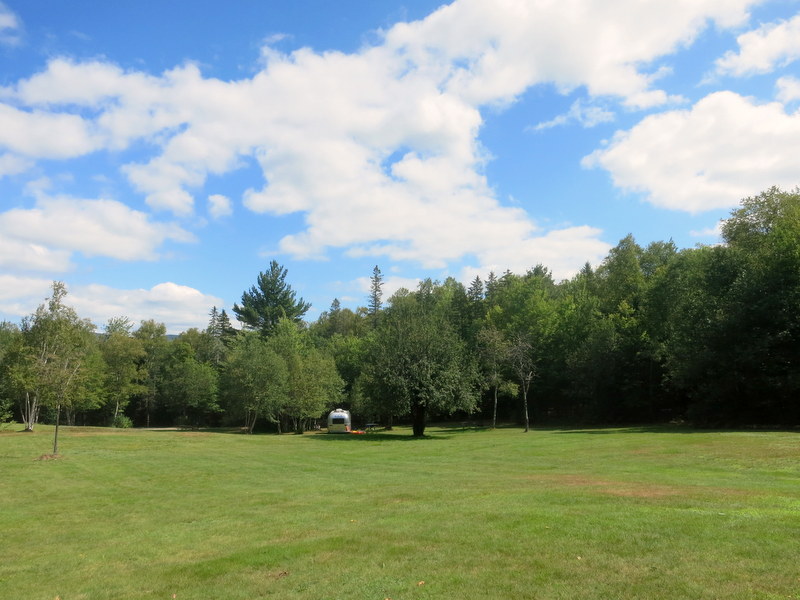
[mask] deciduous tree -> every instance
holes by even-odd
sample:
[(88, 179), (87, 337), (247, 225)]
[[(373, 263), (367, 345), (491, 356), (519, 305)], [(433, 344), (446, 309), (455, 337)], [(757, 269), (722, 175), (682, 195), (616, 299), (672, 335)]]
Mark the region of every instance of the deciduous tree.
[(468, 354), (463, 342), (454, 331), (445, 314), (437, 311), (431, 286), (423, 283), (416, 294), (398, 293), (392, 298), (390, 307), (384, 311), (382, 321), (368, 351), (364, 377), (364, 386), (367, 393), (381, 405), (396, 415), (411, 414), (414, 437), (424, 436), (428, 414), (433, 411), (448, 413), (459, 410), (471, 411), (476, 406), (478, 385), (477, 369)]
[(27, 374), (22, 381), (31, 388), (25, 391), (43, 405), (55, 411), (55, 425), (53, 445), (53, 454), (58, 454), (58, 434), (62, 409), (70, 407), (80, 399), (79, 391), (85, 382), (87, 359), (94, 342), (94, 326), (90, 321), (80, 319), (75, 311), (64, 303), (67, 291), (63, 282), (53, 282), (51, 295), (31, 316), (24, 319), (22, 325), (23, 338), (29, 349), (28, 357)]
[(271, 422), (277, 422), (282, 408), (287, 404), (288, 388), (288, 372), (285, 362), (269, 345), (263, 337), (254, 332), (245, 332), (232, 341), (222, 372), (222, 393), (229, 416), (235, 413), (243, 420), (247, 433), (252, 433), (258, 418), (262, 417)]

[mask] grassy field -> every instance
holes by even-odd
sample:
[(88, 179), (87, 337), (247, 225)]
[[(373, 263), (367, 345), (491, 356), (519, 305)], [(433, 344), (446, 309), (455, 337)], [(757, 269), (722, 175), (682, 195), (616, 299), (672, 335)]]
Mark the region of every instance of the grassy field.
[(407, 430), (358, 436), (309, 435), (243, 435), (230, 433), (63, 428), (60, 438), (61, 459), (38, 460), (51, 449), (52, 429), (41, 427), (33, 434), (20, 432), (21, 426), (5, 425), (0, 434), (0, 598), (33, 600), (124, 599), (411, 599), (422, 598), (705, 599), (800, 598), (800, 434), (791, 432), (698, 432), (676, 429), (534, 430), (525, 435), (519, 429), (469, 430), (430, 427), (427, 439), (412, 439)]

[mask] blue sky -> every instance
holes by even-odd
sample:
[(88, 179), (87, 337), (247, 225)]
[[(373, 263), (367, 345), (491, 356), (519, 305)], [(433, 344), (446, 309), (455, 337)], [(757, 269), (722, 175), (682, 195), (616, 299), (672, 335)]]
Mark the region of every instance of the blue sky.
[(274, 258), (289, 269), (289, 282), (313, 307), (306, 317), (313, 320), (337, 298), (346, 306), (365, 305), (372, 266), (381, 266), (387, 293), (425, 277), (470, 281), (493, 270), (522, 272), (541, 262), (559, 279), (570, 277), (587, 261), (595, 265), (629, 232), (642, 244), (671, 238), (680, 247), (718, 243), (717, 225), (740, 200), (776, 184), (789, 190), (800, 184), (800, 1), (694, 0), (667, 3), (632, 0), (457, 0), (448, 5), (427, 1), (171, 1), (7, 0), (0, 4), (0, 318), (17, 322), (46, 298), (52, 280), (66, 281), (72, 305), (101, 328), (113, 316), (164, 321), (171, 333), (206, 325), (211, 306), (229, 310)]

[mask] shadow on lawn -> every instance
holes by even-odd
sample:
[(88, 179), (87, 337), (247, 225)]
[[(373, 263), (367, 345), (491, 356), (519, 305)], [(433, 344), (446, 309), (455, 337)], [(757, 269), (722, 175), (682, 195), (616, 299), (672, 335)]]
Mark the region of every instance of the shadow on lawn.
[(579, 434), (598, 435), (621, 434), (664, 433), (693, 433), (698, 431), (689, 427), (674, 425), (676, 426), (631, 426), (617, 427), (613, 426), (561, 427), (542, 427), (537, 429), (542, 431), (546, 431), (557, 434)]
[(380, 441), (395, 442), (427, 441), (445, 440), (449, 439), (451, 435), (427, 434), (421, 437), (415, 437), (410, 434), (405, 434), (377, 432), (373, 432), (362, 434), (330, 434), (322, 432), (302, 436), (306, 439), (318, 441), (339, 443), (358, 442)]
[[(290, 431), (279, 434), (273, 431), (257, 431), (252, 434), (248, 434), (244, 428), (235, 427), (215, 428), (190, 428), (163, 427), (157, 428), (141, 429), (153, 432), (177, 433), (189, 436), (198, 435), (251, 435), (255, 437), (264, 436), (280, 436), (298, 437), (320, 441), (352, 442), (357, 441), (391, 441), (438, 440), (450, 439), (450, 435), (442, 435), (438, 433), (431, 433), (415, 438), (410, 433), (400, 432), (390, 433), (381, 431), (377, 431), (360, 434), (329, 434), (325, 431), (308, 431), (300, 435)], [(438, 426), (430, 429), (441, 429)]]
[(719, 428), (700, 428), (677, 424), (660, 425), (627, 426), (617, 427), (612, 426), (584, 427), (541, 427), (536, 429), (542, 431), (546, 431), (557, 434), (583, 434), (596, 435), (619, 434), (635, 434), (650, 433), (673, 434), (720, 433), (743, 433), (766, 432), (785, 432), (789, 433), (798, 431), (790, 428), (770, 427), (741, 427)]

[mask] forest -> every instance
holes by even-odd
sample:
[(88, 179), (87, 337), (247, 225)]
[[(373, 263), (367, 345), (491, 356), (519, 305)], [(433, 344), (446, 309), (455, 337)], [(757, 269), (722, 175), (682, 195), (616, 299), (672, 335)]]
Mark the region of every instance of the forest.
[(232, 309), (242, 329), (235, 329), (226, 311), (211, 307), (208, 326), (168, 338), (165, 326), (151, 319), (137, 325), (120, 316), (99, 329), (68, 306), (66, 285), (54, 281), (50, 297), (21, 323), (0, 323), (0, 421), (17, 420), (31, 430), (39, 423), (128, 426), (241, 427), (243, 431), (301, 432), (316, 425), (334, 407), (350, 408), (356, 423), (412, 423), (414, 436), (423, 436), (427, 422), (453, 419), (489, 425), (515, 423), (527, 430), (533, 426), (684, 422), (699, 427), (800, 426), (800, 188), (789, 192), (773, 188), (742, 201), (722, 224), (722, 244), (681, 249), (669, 240), (640, 246), (631, 234), (620, 241), (597, 267), (587, 263), (573, 278), (556, 282), (546, 265), (533, 265), (525, 274), (493, 273), (465, 285), (454, 279), (422, 281), (415, 290), (401, 290), (384, 299), (382, 273), (376, 265), (366, 306), (354, 310), (342, 307), (337, 299), (314, 323), (302, 319), (310, 306), (290, 288), (287, 270), (274, 260)]

